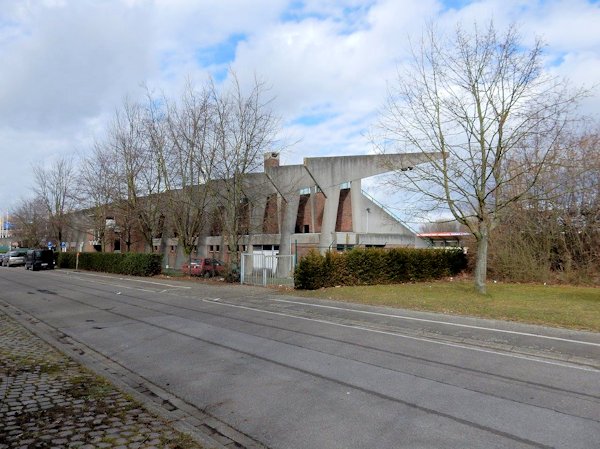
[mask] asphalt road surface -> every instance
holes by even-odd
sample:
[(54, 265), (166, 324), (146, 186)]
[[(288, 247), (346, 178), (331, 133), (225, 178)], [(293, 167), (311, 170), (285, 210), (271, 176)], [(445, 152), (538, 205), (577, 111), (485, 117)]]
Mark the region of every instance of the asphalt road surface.
[(378, 448), (600, 448), (600, 334), (580, 332), (298, 298), (259, 288), (158, 279), (132, 278), (62, 270), (35, 273), (20, 268), (0, 268), (0, 307), (20, 310), (151, 382), (268, 448)]

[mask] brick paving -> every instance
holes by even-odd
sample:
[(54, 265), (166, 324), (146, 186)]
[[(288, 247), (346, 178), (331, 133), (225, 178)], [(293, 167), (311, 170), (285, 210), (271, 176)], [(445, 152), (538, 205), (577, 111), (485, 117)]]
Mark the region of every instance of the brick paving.
[(72, 448), (89, 449), (94, 448), (139, 449), (168, 448), (177, 449), (202, 447), (191, 438), (173, 429), (167, 422), (150, 414), (130, 397), (55, 349), (8, 316), (0, 310), (0, 449), (17, 448)]

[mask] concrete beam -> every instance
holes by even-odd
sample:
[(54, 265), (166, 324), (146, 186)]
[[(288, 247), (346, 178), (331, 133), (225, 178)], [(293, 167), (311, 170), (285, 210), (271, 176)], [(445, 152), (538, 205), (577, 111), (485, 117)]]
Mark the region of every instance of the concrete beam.
[(368, 155), (312, 158), (304, 158), (304, 165), (316, 183), (323, 191), (328, 187), (351, 181), (362, 179), (392, 171), (397, 169), (408, 168), (428, 161), (440, 157), (440, 153), (433, 153), (408, 153), (384, 155)]
[(303, 165), (290, 165), (286, 166), (267, 167), (265, 173), (277, 190), (279, 194), (286, 198), (290, 195), (295, 194), (301, 189), (312, 187), (315, 184)]

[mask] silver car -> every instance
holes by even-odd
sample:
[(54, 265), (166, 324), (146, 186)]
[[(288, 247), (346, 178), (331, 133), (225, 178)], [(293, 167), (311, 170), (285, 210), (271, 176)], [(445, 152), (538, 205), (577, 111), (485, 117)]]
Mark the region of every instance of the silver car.
[(3, 261), (4, 265), (9, 267), (14, 266), (24, 266), (26, 261), (27, 249), (19, 249), (17, 250), (13, 250), (6, 254)]

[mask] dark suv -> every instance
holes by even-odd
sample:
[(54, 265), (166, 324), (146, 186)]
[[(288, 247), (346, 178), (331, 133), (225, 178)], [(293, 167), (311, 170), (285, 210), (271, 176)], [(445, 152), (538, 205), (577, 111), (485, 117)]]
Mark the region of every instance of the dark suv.
[(54, 269), (54, 253), (52, 250), (44, 249), (28, 250), (25, 261), (25, 267), (28, 271), (30, 268), (34, 271), (42, 269)]

